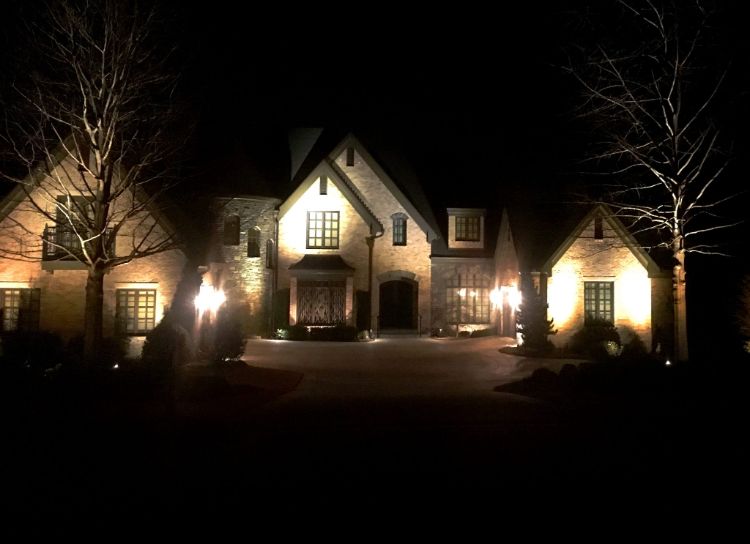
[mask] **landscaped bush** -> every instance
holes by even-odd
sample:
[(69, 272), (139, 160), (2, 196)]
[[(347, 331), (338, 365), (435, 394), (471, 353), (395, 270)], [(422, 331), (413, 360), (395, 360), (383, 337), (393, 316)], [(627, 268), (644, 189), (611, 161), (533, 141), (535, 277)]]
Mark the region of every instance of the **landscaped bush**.
[(607, 320), (599, 319), (592, 319), (587, 321), (583, 328), (578, 331), (573, 335), (569, 344), (569, 349), (575, 353), (579, 353), (593, 359), (606, 359), (614, 357), (620, 354), (621, 342), (619, 334), (613, 324)]
[(357, 337), (357, 330), (355, 326), (337, 325), (333, 327), (314, 327), (310, 329), (310, 339), (317, 341), (336, 341), (343, 342), (356, 341)]
[(41, 331), (14, 331), (3, 333), (0, 337), (0, 359), (4, 370), (25, 370), (33, 372), (43, 372), (65, 362), (66, 358), (62, 340), (59, 336), (53, 333)]
[(167, 314), (147, 335), (143, 346), (141, 358), (149, 371), (156, 375), (163, 376), (172, 370), (173, 362), (179, 339), (180, 333)]
[(472, 331), (471, 336), (472, 338), (481, 337), (494, 336), (496, 333), (495, 329), (491, 328), (487, 328), (483, 329), (479, 329)]
[(517, 324), (516, 330), (522, 337), (524, 350), (529, 353), (552, 351), (554, 347), (547, 337), (556, 334), (553, 319), (547, 319), (547, 306), (538, 295), (525, 298), (518, 311), (516, 316)]
[(244, 353), (245, 348), (247, 324), (249, 311), (244, 306), (236, 305), (223, 307), (218, 313), (215, 328), (214, 355), (214, 360), (221, 361), (236, 359), (240, 358)]

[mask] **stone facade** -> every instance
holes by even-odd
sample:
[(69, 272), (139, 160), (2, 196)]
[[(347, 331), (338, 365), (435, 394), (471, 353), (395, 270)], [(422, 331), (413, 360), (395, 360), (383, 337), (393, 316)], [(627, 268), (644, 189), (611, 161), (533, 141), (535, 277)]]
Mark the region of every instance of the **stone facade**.
[[(210, 280), (212, 284), (223, 289), (229, 303), (246, 307), (248, 319), (246, 326), (249, 335), (266, 335), (271, 331), (272, 299), (275, 287), (276, 239), (276, 208), (280, 202), (278, 199), (258, 197), (216, 198), (213, 203), (213, 218), (214, 216)], [(226, 244), (224, 229), (230, 216), (239, 218), (237, 244)], [(258, 252), (250, 251), (249, 243), (251, 239)]]

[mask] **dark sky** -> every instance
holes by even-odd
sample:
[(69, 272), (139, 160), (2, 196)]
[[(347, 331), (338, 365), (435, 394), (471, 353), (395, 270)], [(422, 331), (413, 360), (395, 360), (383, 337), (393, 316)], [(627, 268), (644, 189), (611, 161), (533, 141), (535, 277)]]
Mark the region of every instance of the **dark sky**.
[[(288, 7), (261, 17), (228, 9), (193, 13), (194, 30), (188, 33), (192, 67), (189, 84), (201, 92), (202, 130), (206, 145), (224, 147), (224, 135), (253, 141), (253, 148), (272, 162), (277, 158), (273, 149), (289, 126), (335, 126), (379, 132), (405, 150), (432, 192), (471, 181), (493, 192), (503, 180), (538, 177), (549, 180), (570, 150), (570, 138), (562, 136), (570, 109), (570, 84), (552, 64), (560, 62), (559, 29), (561, 6), (540, 12), (537, 6), (505, 8), (499, 13), (486, 8), (406, 11), (395, 5), (378, 4), (377, 8), (356, 10), (350, 5), (291, 13)], [(272, 176), (279, 176), (279, 170), (271, 164), (261, 166)]]

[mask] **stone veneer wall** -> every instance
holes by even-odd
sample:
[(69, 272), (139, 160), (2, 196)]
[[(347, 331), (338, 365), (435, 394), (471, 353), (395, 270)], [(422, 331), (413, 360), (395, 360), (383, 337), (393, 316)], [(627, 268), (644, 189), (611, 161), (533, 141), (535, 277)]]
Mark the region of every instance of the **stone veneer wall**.
[[(248, 313), (248, 334), (267, 336), (270, 331), (272, 307), (274, 269), (267, 266), (267, 240), (272, 240), (275, 246), (276, 208), (279, 203), (278, 199), (258, 197), (216, 198), (214, 204), (214, 253), (211, 258), (218, 277), (211, 279), (224, 289), (228, 302), (246, 306)], [(240, 230), (239, 245), (223, 245), (224, 218), (235, 215), (240, 217)], [(247, 257), (249, 231), (257, 227), (260, 232), (259, 239), (260, 257)]]
[(603, 222), (603, 240), (594, 239), (594, 221), (587, 225), (576, 240), (553, 267), (547, 286), (547, 297), (550, 317), (554, 318), (558, 334), (549, 337), (555, 345), (562, 346), (568, 342), (573, 334), (584, 325), (584, 281), (614, 281), (614, 320), (623, 340), (627, 340), (625, 332), (629, 329), (637, 333), (649, 349), (651, 345), (651, 281), (645, 268), (637, 259), (631, 249), (626, 246), (605, 218)]
[[(355, 150), (353, 166), (346, 166), (346, 149), (334, 160), (339, 169), (343, 171), (363, 197), (366, 204), (384, 227), (384, 234), (375, 240), (373, 255), (373, 283), (371, 297), (371, 311), (374, 324), (379, 313), (379, 285), (378, 276), (384, 277), (389, 273), (407, 272), (414, 275), (414, 279), (418, 284), (418, 312), (421, 317), (422, 332), (429, 332), (431, 321), (431, 265), (430, 261), (431, 245), (427, 240), (427, 234), (394, 196), (359, 152)], [(404, 213), (407, 217), (407, 246), (393, 246), (393, 221), (391, 216), (396, 213)], [(367, 253), (365, 253), (365, 281), (361, 288), (358, 283), (356, 289), (366, 289), (366, 279)]]

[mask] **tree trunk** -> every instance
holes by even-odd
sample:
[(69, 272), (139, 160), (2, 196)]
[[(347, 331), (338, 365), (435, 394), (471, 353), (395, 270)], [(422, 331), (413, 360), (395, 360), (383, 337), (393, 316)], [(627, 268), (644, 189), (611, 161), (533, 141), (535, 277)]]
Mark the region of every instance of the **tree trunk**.
[(674, 337), (673, 356), (676, 361), (687, 361), (689, 356), (688, 349), (687, 324), (686, 301), (686, 283), (685, 260), (685, 250), (681, 248), (674, 252), (674, 256), (678, 264), (673, 267), (673, 289), (674, 311)]
[(88, 274), (86, 286), (85, 309), (84, 342), (84, 350), (83, 357), (85, 365), (90, 367), (95, 363), (99, 354), (102, 342), (103, 289), (104, 272), (100, 269), (96, 268), (90, 268)]

